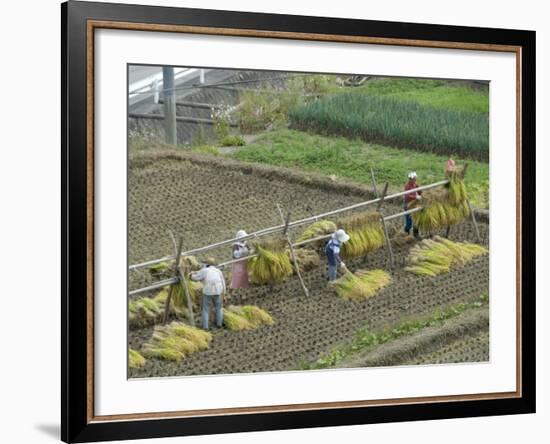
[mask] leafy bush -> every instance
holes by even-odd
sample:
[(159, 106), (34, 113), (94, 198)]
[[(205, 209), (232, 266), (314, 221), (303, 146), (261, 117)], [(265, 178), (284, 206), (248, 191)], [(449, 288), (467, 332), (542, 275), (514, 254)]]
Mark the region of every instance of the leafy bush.
[(406, 101), (384, 96), (359, 93), (345, 93), (317, 100), (305, 105), (290, 109), (289, 118), (293, 127), (306, 130), (311, 130), (325, 134), (332, 134), (369, 141), (389, 143), (397, 146), (444, 154), (454, 154), (488, 161), (489, 124), (487, 116), (483, 114), (436, 108), (411, 101)]
[(222, 146), (244, 146), (246, 143), (243, 137), (242, 137), (238, 135), (226, 135), (225, 137), (221, 138), (219, 144)]

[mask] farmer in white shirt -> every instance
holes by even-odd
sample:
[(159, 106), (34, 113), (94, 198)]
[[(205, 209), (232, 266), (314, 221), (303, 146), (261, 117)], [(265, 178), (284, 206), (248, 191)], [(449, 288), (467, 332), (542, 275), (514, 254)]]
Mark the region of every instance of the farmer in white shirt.
[(210, 257), (204, 260), (204, 267), (199, 271), (191, 273), (190, 278), (195, 281), (203, 281), (202, 320), (202, 328), (208, 331), (209, 325), (209, 316), (210, 302), (213, 300), (216, 314), (216, 323), (217, 327), (222, 328), (223, 322), (222, 299), (226, 289), (224, 276), (220, 270), (214, 266), (216, 263), (214, 258)]

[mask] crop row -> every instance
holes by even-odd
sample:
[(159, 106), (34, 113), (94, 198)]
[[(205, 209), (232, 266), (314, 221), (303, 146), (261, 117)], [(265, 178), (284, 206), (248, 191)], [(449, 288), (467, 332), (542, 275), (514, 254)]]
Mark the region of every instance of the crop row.
[(390, 144), (403, 147), (449, 155), (454, 155), (487, 161), (489, 156), (489, 126), (487, 114), (431, 107), (415, 102), (368, 94), (341, 94), (320, 99), (300, 107), (293, 108), (288, 112), (292, 127), (304, 130), (312, 130), (323, 134), (338, 135), (353, 138), (359, 138), (366, 141)]

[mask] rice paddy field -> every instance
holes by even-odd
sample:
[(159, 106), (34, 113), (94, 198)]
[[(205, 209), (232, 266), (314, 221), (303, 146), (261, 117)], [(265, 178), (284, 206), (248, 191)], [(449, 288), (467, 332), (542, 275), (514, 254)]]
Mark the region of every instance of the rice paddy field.
[[(488, 303), (489, 269), (488, 255), (480, 255), (443, 273), (432, 276), (418, 275), (407, 271), (409, 252), (418, 242), (398, 234), (403, 223), (400, 218), (391, 224), (390, 231), (396, 264), (394, 271), (389, 269), (386, 251), (383, 246), (365, 255), (345, 260), (349, 270), (385, 270), (383, 284), (365, 298), (342, 298), (327, 281), (324, 260), (301, 271), (310, 296), (305, 296), (296, 275), (292, 274), (279, 283), (256, 285), (241, 291), (239, 301), (234, 295), (225, 299), (225, 307), (234, 313), (243, 313), (244, 307), (259, 307), (271, 316), (261, 327), (238, 330), (212, 328), (208, 337), (174, 324), (175, 329), (188, 340), (197, 338), (198, 345), (187, 344), (185, 349), (177, 350), (179, 359), (162, 359), (158, 343), (165, 346), (168, 339), (155, 323), (129, 325), (128, 344), (132, 351), (147, 350), (145, 362), (137, 358), (129, 373), (131, 378), (286, 371), (305, 369), (376, 365), (381, 362), (390, 365), (410, 365), (488, 360), (489, 354), (488, 319), (485, 315)], [(373, 197), (370, 186), (347, 178), (331, 178), (314, 171), (297, 171), (282, 166), (260, 165), (229, 158), (187, 151), (157, 151), (132, 154), (129, 160), (129, 199), (128, 204), (129, 264), (174, 254), (169, 231), (184, 237), (184, 250), (231, 238), (239, 228), (250, 232), (282, 223), (275, 203), (287, 210), (291, 207), (294, 220), (367, 200)], [(450, 240), (458, 242), (476, 242), (472, 222), (465, 220), (451, 229)], [(147, 270), (129, 273), (129, 289), (141, 287), (159, 278)], [(208, 253), (220, 262), (231, 259), (231, 249), (223, 247)], [(489, 226), (487, 220), (479, 222), (482, 244), (488, 246)], [(401, 201), (386, 204), (381, 211), (390, 214), (401, 211)], [(405, 343), (419, 336), (425, 345), (414, 350)], [(289, 232), (294, 240), (302, 235), (302, 228)], [(158, 292), (141, 295), (152, 299)], [(230, 273), (226, 269), (226, 278), (229, 283)], [(443, 229), (432, 234), (443, 235)]]

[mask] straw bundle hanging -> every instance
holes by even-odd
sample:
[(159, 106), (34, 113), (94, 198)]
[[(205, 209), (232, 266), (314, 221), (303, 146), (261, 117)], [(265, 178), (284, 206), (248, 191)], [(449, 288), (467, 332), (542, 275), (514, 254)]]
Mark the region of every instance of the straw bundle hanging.
[(337, 230), (337, 224), (329, 220), (318, 220), (312, 224), (307, 227), (300, 235), (297, 239), (297, 242), (300, 242), (333, 233)]
[(279, 282), (283, 281), (293, 273), (293, 270), (289, 256), (285, 248), (287, 244), (286, 239), (280, 238), (271, 238), (257, 241), (252, 243), (255, 252), (258, 256), (248, 259), (248, 269), (250, 273), (250, 279), (252, 283), (261, 284)]
[(384, 244), (384, 233), (381, 218), (381, 214), (377, 212), (365, 212), (346, 217), (339, 220), (338, 226), (344, 229), (350, 238), (347, 242), (343, 244), (342, 253), (342, 257), (345, 259), (362, 256), (383, 246)]
[(413, 201), (408, 208), (414, 208), (420, 205), (423, 209), (412, 214), (413, 223), (415, 227), (424, 232), (429, 232), (440, 228), (457, 224), (470, 215), (470, 210), (467, 201), (467, 197), (466, 188), (464, 182), (464, 170), (460, 168), (446, 172), (449, 182), (448, 186), (444, 188), (428, 190), (423, 193), (421, 201)]

